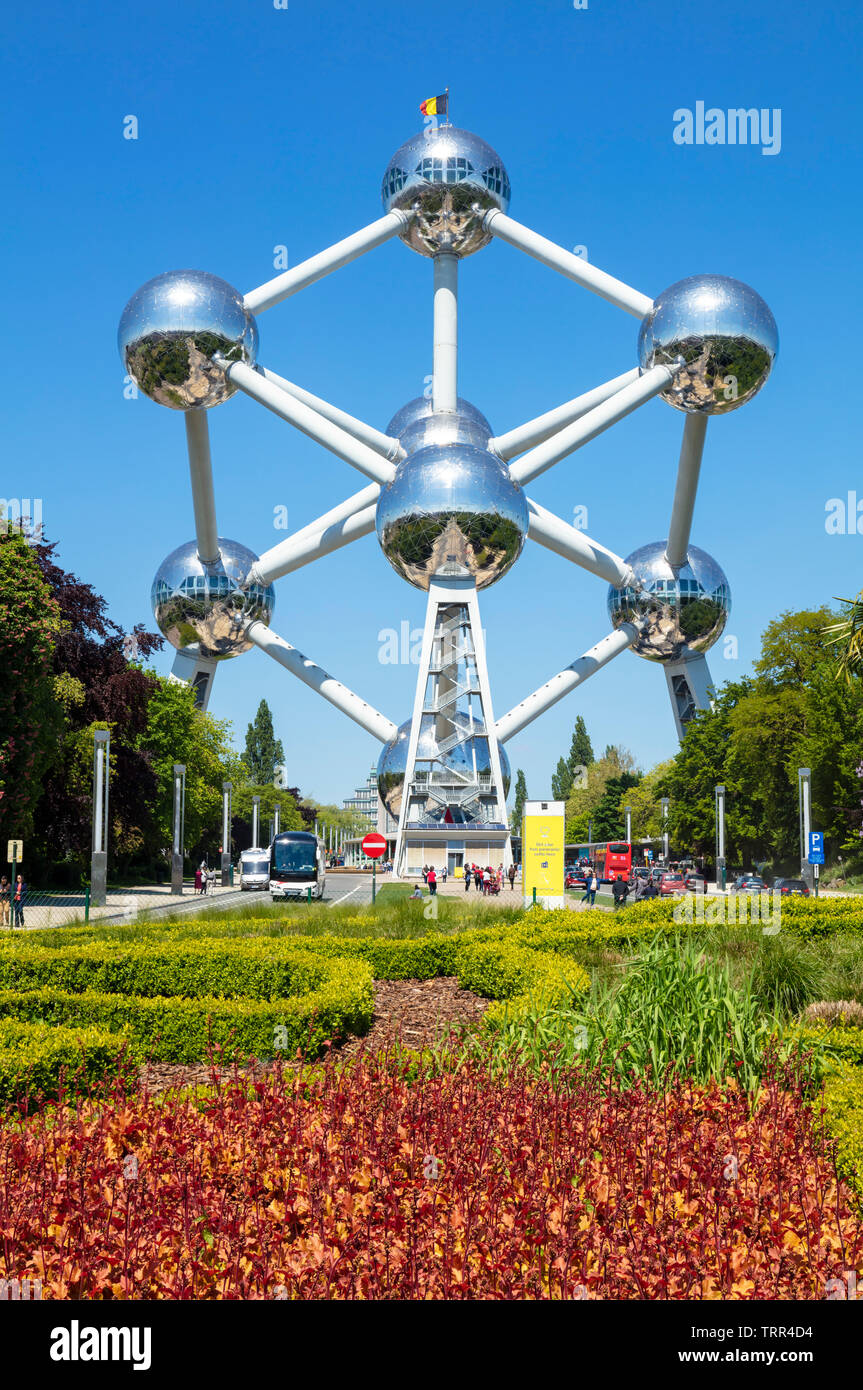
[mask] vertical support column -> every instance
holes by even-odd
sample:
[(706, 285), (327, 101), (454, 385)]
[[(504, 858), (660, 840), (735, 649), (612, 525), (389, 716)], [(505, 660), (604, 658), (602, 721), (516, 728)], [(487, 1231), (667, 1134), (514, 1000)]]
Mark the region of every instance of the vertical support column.
[(205, 565), (216, 563), (220, 557), (216, 518), (207, 411), (203, 409), (193, 409), (185, 412), (185, 418), (189, 463), (195, 522), (198, 559)]
[(715, 843), (716, 877), (717, 890), (724, 892), (726, 884), (725, 824), (725, 807), (726, 789), (724, 784), (717, 784), (715, 788)]
[(91, 865), (91, 906), (104, 906), (107, 900), (107, 856), (109, 824), (110, 730), (94, 730), (93, 819)]
[(173, 895), (182, 895), (183, 891), (185, 783), (186, 765), (173, 764), (173, 829), (172, 852), (172, 882), (171, 891)]
[(454, 413), (457, 409), (458, 312), (457, 304), (458, 257), (448, 254), (439, 254), (434, 259), (434, 339), (433, 362), (433, 411)]
[(669, 662), (664, 667), (673, 714), (678, 737), (682, 741), (688, 724), (697, 710), (705, 710), (711, 707), (711, 697), (712, 681), (706, 659), (703, 654), (697, 654), (685, 660)]
[(225, 887), (230, 886), (231, 850), (232, 808), (232, 785), (231, 781), (224, 781), (223, 786), (222, 832), (221, 873), (221, 886)]
[(669, 855), (669, 837), (668, 824), (669, 798), (665, 797), (661, 799), (662, 830), (663, 836), (663, 859), (667, 865)]
[(801, 875), (806, 882), (813, 882), (812, 868), (808, 861), (808, 854), (809, 836), (811, 828), (811, 769), (802, 767), (798, 769), (798, 797)]
[(254, 795), (252, 799), (253, 804), (252, 813), (252, 849), (257, 849), (259, 845), (260, 795)]

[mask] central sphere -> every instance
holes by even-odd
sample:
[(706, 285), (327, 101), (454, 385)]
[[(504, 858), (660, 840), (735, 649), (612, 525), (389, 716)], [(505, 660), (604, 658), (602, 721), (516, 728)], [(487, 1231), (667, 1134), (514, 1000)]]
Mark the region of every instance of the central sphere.
[(259, 336), (254, 318), (244, 307), (243, 296), (224, 280), (203, 271), (183, 270), (162, 274), (144, 284), (130, 299), (122, 314), (118, 332), (118, 344), (125, 369), (142, 392), (157, 403), (174, 409), (211, 408), (232, 396), (237, 389), (225, 378), (223, 361), (255, 364)]
[[(474, 716), (469, 737), (445, 754), (440, 754), (433, 719), (424, 721), (419, 734), (416, 757), (417, 765), (434, 761), (437, 772), (451, 768), (455, 786), (463, 783), (465, 775), (489, 777), (491, 773), (489, 742), (483, 723)], [(378, 788), (379, 794), (390, 815), (397, 821), (401, 813), (411, 724), (410, 719), (400, 726), (395, 736), (382, 749), (378, 763)], [(504, 746), (498, 742), (498, 748), (505, 798), (509, 792), (511, 777), (510, 765)], [(457, 712), (446, 726), (467, 727), (469, 715)], [(445, 808), (440, 806), (441, 821)]]
[(409, 455), (398, 467), (393, 480), (382, 489), (377, 506), (376, 530), (383, 552), (397, 573), (420, 589), (427, 590), (434, 577), (473, 577), (478, 588), (488, 587), (509, 571), (521, 552), (527, 532), (529, 516), (525, 495), (502, 461), (474, 444), (446, 443), (426, 446)]
[(730, 588), (726, 576), (714, 559), (701, 549), (690, 544), (686, 564), (674, 570), (665, 558), (666, 543), (661, 541), (642, 546), (627, 557), (626, 562), (643, 585), (643, 589), (610, 587), (608, 593), (608, 611), (615, 629), (623, 623), (646, 619), (647, 626), (630, 648), (643, 658), (662, 663), (686, 659), (709, 649), (721, 636), (731, 608)]
[(478, 136), (447, 124), (414, 136), (396, 152), (389, 163), (382, 182), (382, 199), (385, 210), (418, 208), (408, 227), (400, 234), (403, 241), (422, 255), (452, 254), (463, 258), (487, 245), (492, 235), (481, 226), (484, 213), (493, 208), (506, 212), (510, 201), (510, 182), (499, 155)]
[(269, 626), (275, 602), (273, 585), (243, 587), (246, 576), (258, 557), (250, 550), (235, 541), (219, 537), (220, 560), (206, 565), (198, 558), (196, 542), (191, 541), (177, 548), (161, 563), (153, 582), (151, 599), (155, 619), (161, 633), (178, 651), (199, 645), (201, 657), (215, 660), (230, 658), (251, 649), (252, 644), (245, 635), (245, 622), (258, 619)]
[(699, 275), (677, 282), (659, 295), (640, 326), (638, 345), (641, 368), (673, 363), (681, 356), (686, 364), (660, 394), (672, 406), (688, 413), (715, 415), (731, 412), (753, 398), (767, 381), (778, 349), (778, 330), (769, 307), (757, 292), (741, 281), (718, 275)]

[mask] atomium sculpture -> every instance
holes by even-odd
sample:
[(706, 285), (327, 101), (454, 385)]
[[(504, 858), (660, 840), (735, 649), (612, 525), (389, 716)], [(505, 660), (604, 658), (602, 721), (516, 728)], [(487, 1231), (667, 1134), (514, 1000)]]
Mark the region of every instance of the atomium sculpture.
[[(382, 179), (384, 217), (244, 296), (216, 276), (189, 269), (157, 276), (134, 294), (120, 319), (119, 346), (126, 369), (144, 395), (185, 415), (196, 539), (180, 546), (160, 565), (151, 591), (156, 622), (177, 653), (172, 676), (193, 683), (199, 704), (206, 708), (217, 663), (257, 646), (383, 743), (378, 768), (381, 799), (398, 823), (396, 869), (411, 872), (440, 845), (485, 863), (509, 858), (505, 802), (510, 778), (505, 743), (626, 648), (664, 668), (679, 736), (696, 709), (709, 705), (711, 686), (705, 654), (723, 632), (731, 604), (728, 582), (714, 559), (689, 542), (708, 417), (738, 409), (765, 385), (777, 353), (777, 327), (765, 302), (744, 283), (717, 275), (690, 276), (651, 299), (509, 218), (510, 179), (497, 152), (472, 133), (443, 125), (409, 140), (392, 158)], [(457, 394), (458, 262), (486, 246), (496, 236), (638, 319), (637, 367), (499, 436), (479, 409)], [(395, 236), (433, 263), (434, 328), (432, 398), (410, 401), (379, 431), (259, 364), (256, 316)], [(373, 531), (394, 571), (428, 596), (414, 711), (397, 726), (271, 630), (275, 580)], [(368, 485), (260, 556), (217, 533), (207, 411), (241, 391), (366, 475)], [(524, 490), (531, 481), (656, 395), (686, 414), (668, 535), (622, 558), (531, 500)], [(528, 537), (606, 581), (612, 631), (508, 713), (494, 719), (477, 594), (512, 570)]]

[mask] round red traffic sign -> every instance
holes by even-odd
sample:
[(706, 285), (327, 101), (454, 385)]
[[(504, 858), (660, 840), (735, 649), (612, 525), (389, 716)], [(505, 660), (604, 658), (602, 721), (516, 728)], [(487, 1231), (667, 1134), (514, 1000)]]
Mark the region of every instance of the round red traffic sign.
[(375, 833), (371, 833), (364, 837), (361, 843), (361, 847), (365, 855), (375, 859), (381, 857), (386, 853), (387, 843), (382, 835)]

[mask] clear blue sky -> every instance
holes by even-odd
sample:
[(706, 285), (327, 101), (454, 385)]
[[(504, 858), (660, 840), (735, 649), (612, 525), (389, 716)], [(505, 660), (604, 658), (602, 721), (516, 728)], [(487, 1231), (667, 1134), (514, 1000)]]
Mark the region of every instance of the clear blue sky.
[[(286, 243), (291, 265), (380, 215), (379, 183), (390, 154), (422, 124), (418, 103), (450, 86), (453, 121), (479, 133), (500, 152), (512, 180), (511, 214), (650, 295), (688, 274), (713, 270), (750, 282), (770, 304), (780, 328), (780, 354), (772, 379), (755, 402), (710, 425), (692, 540), (716, 556), (730, 579), (738, 661), (711, 654), (716, 682), (748, 671), (765, 624), (781, 609), (826, 603), (863, 585), (863, 536), (825, 534), (825, 503), (863, 485), (859, 441), (860, 189), (859, 8), (792, 2), (703, 9), (674, 0), (590, 0), (586, 11), (563, 1), (413, 5), (249, 1), (74, 7), (50, 3), (8, 11), (4, 26), (6, 417), (2, 494), (41, 498), (46, 534), (59, 542), (59, 560), (106, 595), (116, 622), (151, 624), (149, 585), (163, 556), (194, 534), (181, 416), (124, 393), (115, 329), (126, 299), (153, 274), (188, 265), (212, 271), (245, 291), (273, 276), (273, 247)], [(502, 431), (635, 364), (637, 322), (503, 245), (493, 245), (462, 263), (460, 389)], [(421, 389), (431, 366), (431, 265), (395, 241), (260, 317), (260, 361), (379, 426)], [(379, 663), (380, 629), (422, 624), (423, 597), (394, 575), (372, 536), (278, 583), (275, 629), (396, 720), (409, 717), (416, 669)], [(294, 530), (363, 484), (359, 475), (243, 397), (210, 411), (220, 530), (260, 553), (285, 534), (273, 530), (274, 506), (286, 504)], [(623, 554), (666, 534), (683, 417), (657, 400), (533, 484), (533, 496), (565, 517), (586, 503), (590, 534)], [(608, 631), (604, 584), (531, 543), (513, 572), (481, 597), (497, 713), (502, 713)], [(262, 695), (272, 706), (293, 781), (318, 799), (342, 799), (378, 756), (375, 742), (257, 651), (219, 668), (210, 711), (231, 719), (239, 743)], [(580, 711), (596, 746), (624, 742), (645, 768), (676, 749), (662, 669), (627, 653), (508, 745), (534, 796), (543, 794)], [(782, 151), (772, 158), (751, 147), (681, 147), (672, 142), (673, 112), (702, 100), (715, 107), (782, 108)], [(123, 117), (138, 117), (139, 140), (123, 139)]]

